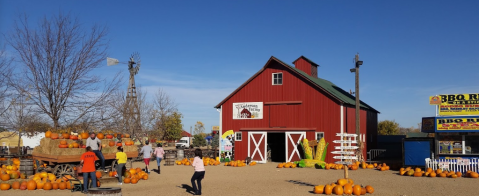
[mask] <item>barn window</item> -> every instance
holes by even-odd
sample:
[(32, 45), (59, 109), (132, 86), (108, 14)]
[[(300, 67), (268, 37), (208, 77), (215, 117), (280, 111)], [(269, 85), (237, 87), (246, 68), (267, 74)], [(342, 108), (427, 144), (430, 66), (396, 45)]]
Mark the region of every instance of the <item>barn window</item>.
[(242, 132), (236, 132), (235, 135), (236, 133), (235, 137), (235, 141), (242, 141)]
[(275, 85), (282, 85), (282, 79), (283, 81), (282, 74), (283, 73), (273, 73), (273, 75), (272, 80), (273, 78), (272, 84)]
[(319, 140), (324, 137), (324, 132), (316, 132), (316, 140)]

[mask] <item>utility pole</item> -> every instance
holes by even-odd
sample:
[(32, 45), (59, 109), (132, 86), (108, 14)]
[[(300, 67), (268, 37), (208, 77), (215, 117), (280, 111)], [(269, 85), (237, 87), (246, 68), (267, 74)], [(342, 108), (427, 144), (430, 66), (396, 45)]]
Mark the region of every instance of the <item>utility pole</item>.
[(192, 126), (190, 126), (190, 135), (192, 135)]
[(360, 130), (360, 107), (359, 88), (359, 68), (363, 63), (363, 61), (360, 61), (359, 58), (359, 54), (356, 54), (355, 57), (354, 61), (355, 63), (355, 68), (349, 70), (352, 72), (355, 72), (355, 93), (354, 91), (355, 96), (356, 114), (356, 134), (358, 135), (357, 140), (359, 144), (360, 138), (359, 140)]

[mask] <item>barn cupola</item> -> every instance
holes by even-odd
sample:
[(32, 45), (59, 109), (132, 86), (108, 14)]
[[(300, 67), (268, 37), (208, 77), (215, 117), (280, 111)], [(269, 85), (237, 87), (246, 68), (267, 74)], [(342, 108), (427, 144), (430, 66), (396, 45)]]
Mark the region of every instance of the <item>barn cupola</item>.
[(317, 78), (318, 76), (317, 68), (320, 66), (307, 58), (303, 56), (301, 56), (292, 63), (295, 65), (295, 68), (300, 70), (313, 77)]

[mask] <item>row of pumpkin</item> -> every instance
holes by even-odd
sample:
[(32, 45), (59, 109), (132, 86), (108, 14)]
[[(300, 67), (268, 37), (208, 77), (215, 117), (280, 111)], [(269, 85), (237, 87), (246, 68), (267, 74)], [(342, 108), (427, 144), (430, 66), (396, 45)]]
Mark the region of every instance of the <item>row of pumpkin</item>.
[[(63, 140), (61, 140), (59, 146), (57, 147), (62, 148), (78, 148), (81, 146), (78, 143), (74, 142), (67, 144), (67, 141)], [(116, 145), (117, 146), (122, 146), (122, 144), (121, 142), (115, 143), (114, 141), (110, 141), (108, 145), (111, 147)], [(135, 143), (132, 141), (126, 141), (125, 144), (127, 146), (131, 146)], [(81, 148), (86, 148), (86, 145), (82, 145)], [(106, 144), (102, 144), (102, 147), (106, 147)]]
[(313, 192), (316, 194), (324, 194), (329, 195), (333, 194), (338, 195), (365, 195), (366, 193), (370, 193), (370, 194), (374, 193), (374, 189), (372, 186), (368, 185), (364, 187), (360, 185), (355, 185), (353, 180), (351, 179), (339, 179), (335, 182), (330, 183), (332, 184), (322, 185), (318, 185), (314, 187)]
[(424, 171), (419, 168), (412, 169), (411, 167), (406, 167), (408, 168), (401, 168), (399, 172), (399, 175), (407, 176), (422, 177), (433, 177), (431, 178), (438, 177), (446, 177), (453, 178), (464, 177), (475, 178), (479, 178), (479, 174), (476, 172), (471, 171), (467, 171), (465, 176), (463, 176), (462, 172), (447, 171), (443, 171), (442, 169), (433, 170), (432, 168), (428, 168)]
[[(50, 138), (54, 140), (57, 139), (70, 139), (75, 140), (82, 139), (86, 139), (89, 137), (89, 133), (84, 132), (77, 135), (70, 135), (70, 133), (55, 133), (51, 131), (49, 131), (45, 132), (45, 138)], [(124, 134), (118, 133), (112, 134), (114, 135), (108, 134), (99, 133), (95, 136), (99, 139), (110, 139), (117, 138), (117, 137), (119, 134), (121, 138), (130, 138), (130, 135), (128, 134)]]

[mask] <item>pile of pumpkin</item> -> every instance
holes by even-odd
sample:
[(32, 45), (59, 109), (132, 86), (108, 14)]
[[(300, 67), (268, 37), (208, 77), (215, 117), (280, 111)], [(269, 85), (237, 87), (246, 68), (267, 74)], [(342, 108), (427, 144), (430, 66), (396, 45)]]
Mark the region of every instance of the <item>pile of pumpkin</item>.
[(277, 168), (295, 168), (297, 167), (296, 164), (295, 164), (292, 162), (288, 162), (286, 163), (279, 163), (277, 166)]
[[(245, 161), (246, 160), (236, 160), (238, 161), (225, 162), (224, 166), (240, 167), (243, 167), (247, 165)], [(253, 161), (254, 162), (250, 162), (249, 165), (249, 166), (253, 166), (257, 164), (257, 162)]]
[[(428, 177), (443, 177), (456, 178), (461, 177), (464, 175), (460, 172), (448, 171), (442, 171), (442, 169), (432, 170), (432, 168), (427, 168), (426, 171), (423, 171), (419, 168), (412, 169), (411, 167), (406, 167), (408, 168), (401, 168), (399, 172), (400, 175), (406, 176), (423, 177), (421, 176)], [(475, 178), (479, 178), (479, 174), (477, 172), (467, 171), (465, 177)]]
[[(215, 159), (213, 159), (208, 157), (204, 157), (202, 158), (204, 166), (209, 166), (207, 165), (216, 166), (220, 164), (219, 157), (218, 157)], [(195, 158), (190, 158), (190, 160), (189, 160), (186, 158), (185, 158), (180, 161), (176, 161), (174, 162), (178, 165), (183, 165), (187, 166), (191, 165), (194, 159)]]
[[(9, 190), (10, 188), (14, 189), (27, 190), (34, 190), (38, 189), (49, 190), (54, 190), (61, 189), (59, 190), (72, 189), (71, 184), (67, 181), (73, 177), (66, 175), (61, 178), (57, 179), (55, 175), (51, 173), (43, 172), (31, 176), (27, 179), (23, 181), (16, 181), (11, 183), (11, 185), (8, 183), (0, 183), (0, 190)], [(4, 174), (1, 176), (2, 180), (11, 179), (6, 177), (8, 175)], [(100, 183), (97, 180), (97, 186), (100, 187)], [(25, 179), (22, 175), (21, 179)]]
[(11, 179), (26, 179), (26, 175), (24, 173), (20, 173), (18, 170), (18, 169), (17, 165), (2, 165), (2, 167), (0, 170), (0, 179), (3, 181), (7, 181)]
[[(130, 183), (132, 184), (136, 184), (140, 181), (138, 180), (147, 180), (148, 178), (148, 174), (140, 168), (131, 168), (131, 169), (124, 172), (123, 178), (123, 182), (126, 184)], [(116, 172), (113, 172), (108, 174), (112, 176), (112, 177), (116, 175)]]
[(333, 194), (340, 195), (365, 195), (366, 193), (370, 193), (370, 194), (374, 193), (374, 189), (372, 186), (368, 185), (364, 187), (360, 185), (355, 185), (352, 179), (346, 179), (342, 178), (344, 179), (338, 179), (337, 182), (334, 182), (330, 184), (324, 185), (318, 185), (314, 187), (313, 192), (316, 194), (324, 194), (329, 195)]

